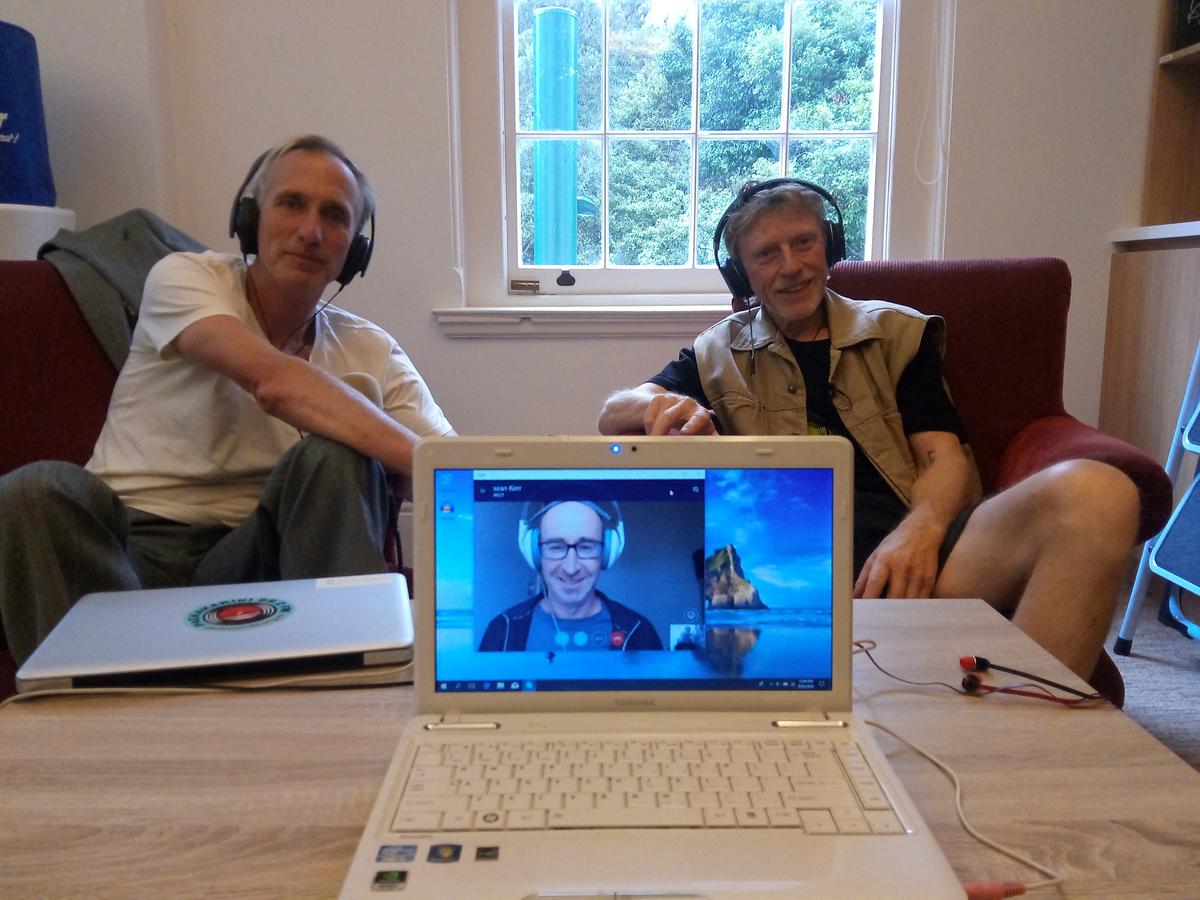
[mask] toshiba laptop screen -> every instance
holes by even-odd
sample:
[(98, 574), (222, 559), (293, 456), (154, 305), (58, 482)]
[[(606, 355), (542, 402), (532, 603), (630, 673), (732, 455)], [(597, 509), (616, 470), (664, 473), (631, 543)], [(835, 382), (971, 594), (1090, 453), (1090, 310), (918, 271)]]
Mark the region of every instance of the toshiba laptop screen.
[[(639, 466), (627, 443), (608, 444), (609, 458), (589, 467), (437, 468), (433, 474), (432, 522), (436, 611), (434, 690), (438, 695), (613, 691), (831, 691), (834, 674), (834, 604), (835, 481), (833, 467), (808, 466), (785, 455), (754, 467)], [(641, 441), (642, 459), (665, 452)]]

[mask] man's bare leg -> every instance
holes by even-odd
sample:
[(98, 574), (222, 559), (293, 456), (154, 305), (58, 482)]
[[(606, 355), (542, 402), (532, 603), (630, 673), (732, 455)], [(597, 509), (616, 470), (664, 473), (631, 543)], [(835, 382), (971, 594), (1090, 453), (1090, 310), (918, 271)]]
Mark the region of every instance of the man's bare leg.
[(1099, 461), (1077, 460), (1055, 465), (1032, 476), (984, 502), (970, 518), (934, 587), (934, 597), (982, 597), (1085, 681), (1095, 667), (1115, 609), (1117, 592), (1135, 540), (1140, 503), (1134, 484), (1120, 471)]

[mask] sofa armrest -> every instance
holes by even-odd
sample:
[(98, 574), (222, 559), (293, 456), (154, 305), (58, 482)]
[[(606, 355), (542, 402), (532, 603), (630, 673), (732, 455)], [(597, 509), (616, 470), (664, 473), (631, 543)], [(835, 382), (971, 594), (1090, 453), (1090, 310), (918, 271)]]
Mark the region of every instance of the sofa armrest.
[(1130, 444), (1083, 423), (1068, 415), (1037, 418), (1021, 429), (1006, 446), (1000, 460), (996, 488), (1002, 490), (1030, 475), (1059, 462), (1075, 459), (1092, 459), (1107, 463), (1122, 471), (1133, 481), (1139, 492), (1141, 504), (1138, 541), (1144, 541), (1158, 532), (1166, 523), (1173, 505), (1172, 485), (1164, 469), (1144, 452)]

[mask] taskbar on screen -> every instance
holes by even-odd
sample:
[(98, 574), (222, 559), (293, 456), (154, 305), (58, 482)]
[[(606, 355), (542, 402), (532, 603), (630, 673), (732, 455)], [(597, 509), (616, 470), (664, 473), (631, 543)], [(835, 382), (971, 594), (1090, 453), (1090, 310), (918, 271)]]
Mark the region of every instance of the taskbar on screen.
[(518, 693), (557, 691), (574, 691), (585, 692), (608, 691), (824, 691), (831, 690), (832, 680), (827, 678), (758, 679), (610, 679), (606, 680), (588, 679), (482, 680), (440, 680), (436, 682), (437, 692)]

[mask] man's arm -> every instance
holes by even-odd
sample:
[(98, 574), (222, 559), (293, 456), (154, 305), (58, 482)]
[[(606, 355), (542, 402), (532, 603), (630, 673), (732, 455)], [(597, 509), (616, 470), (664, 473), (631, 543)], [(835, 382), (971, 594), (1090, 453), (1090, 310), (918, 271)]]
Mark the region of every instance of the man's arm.
[(669, 391), (651, 382), (646, 382), (637, 387), (618, 391), (609, 396), (602, 409), (598, 425), (601, 434), (626, 434), (643, 433), (649, 435), (707, 435), (717, 433), (709, 410), (690, 397)]
[(938, 553), (949, 525), (968, 503), (971, 493), (971, 469), (957, 434), (931, 431), (908, 435), (918, 466), (918, 476), (913, 485), (911, 509), (894, 531), (885, 538), (866, 561), (856, 581), (854, 593), (856, 597), (924, 598), (930, 596), (938, 574)]
[(345, 444), (378, 461), (390, 472), (411, 473), (413, 448), (420, 438), (413, 432), (390, 417), (362, 395), (331, 374), (302, 359), (281, 352), (230, 315), (212, 315), (187, 325), (177, 336), (174, 343), (181, 355), (228, 377), (253, 396), (263, 411), (305, 432), (318, 434)]

